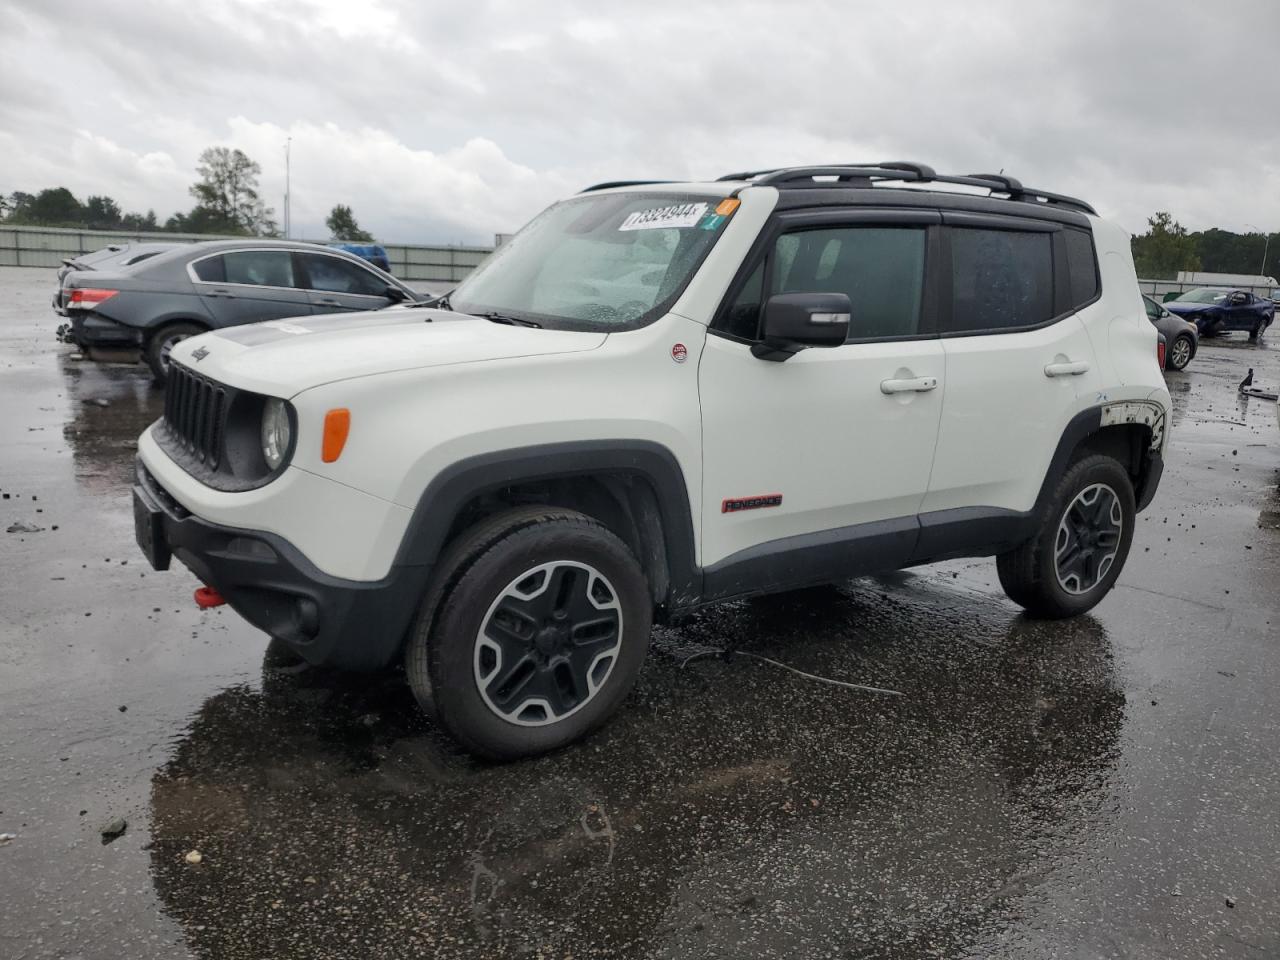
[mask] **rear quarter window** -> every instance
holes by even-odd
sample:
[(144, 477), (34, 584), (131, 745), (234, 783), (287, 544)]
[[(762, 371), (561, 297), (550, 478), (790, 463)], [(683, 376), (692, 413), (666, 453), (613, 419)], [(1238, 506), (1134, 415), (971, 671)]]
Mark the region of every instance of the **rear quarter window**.
[(224, 261), (222, 256), (213, 256), (197, 261), (192, 265), (195, 273), (199, 280), (207, 282), (225, 282), (226, 278)]
[(1063, 230), (1067, 255), (1069, 291), (1071, 309), (1078, 309), (1095, 299), (1098, 294), (1098, 282), (1096, 256), (1091, 235), (1085, 231), (1073, 229)]

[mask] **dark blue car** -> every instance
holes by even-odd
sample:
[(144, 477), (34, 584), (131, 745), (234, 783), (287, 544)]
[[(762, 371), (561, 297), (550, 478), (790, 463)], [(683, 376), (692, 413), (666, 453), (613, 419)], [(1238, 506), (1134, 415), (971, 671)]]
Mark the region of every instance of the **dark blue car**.
[(1273, 321), (1277, 305), (1270, 299), (1258, 297), (1245, 290), (1201, 287), (1190, 290), (1163, 304), (1167, 310), (1196, 324), (1201, 336), (1210, 336), (1229, 331), (1247, 331), (1251, 340), (1259, 337)]
[(364, 244), (349, 242), (334, 242), (327, 245), (333, 248), (340, 249), (353, 254), (370, 262), (385, 272), (392, 273), (387, 252), (383, 246), (375, 244)]

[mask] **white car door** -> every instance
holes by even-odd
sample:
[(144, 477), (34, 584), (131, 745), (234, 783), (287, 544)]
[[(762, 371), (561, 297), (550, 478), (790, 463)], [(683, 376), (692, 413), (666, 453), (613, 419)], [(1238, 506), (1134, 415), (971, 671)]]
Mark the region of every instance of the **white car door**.
[[(1081, 314), (1098, 295), (1096, 268), (1088, 232), (1035, 221), (1022, 222), (973, 214), (946, 214), (944, 248), (950, 250), (950, 309), (943, 311), (941, 344), (945, 353), (946, 400), (930, 484), (921, 512), (922, 534), (918, 559), (945, 553), (946, 537), (934, 538), (947, 523), (993, 521), (992, 534), (1033, 508), (1054, 453), (1068, 423), (1096, 388), (1095, 354)], [(1068, 280), (1068, 251), (1077, 269)]]
[[(905, 562), (915, 542), (918, 510), (926, 493), (942, 406), (943, 352), (932, 326), (936, 290), (927, 270), (936, 252), (939, 215), (931, 211), (849, 212), (826, 210), (821, 214), (782, 214), (740, 276), (712, 330), (700, 359), (699, 386), (703, 423), (704, 478), (702, 552), (709, 596), (725, 596), (827, 579)], [(806, 348), (780, 363), (755, 358), (751, 351), (765, 304), (771, 294), (844, 291), (852, 303), (849, 340), (841, 346)]]

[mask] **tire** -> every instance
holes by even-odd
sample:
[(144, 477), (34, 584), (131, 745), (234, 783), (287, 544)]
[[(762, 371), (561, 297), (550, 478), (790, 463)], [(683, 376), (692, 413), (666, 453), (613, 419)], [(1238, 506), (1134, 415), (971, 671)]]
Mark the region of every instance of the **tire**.
[(1132, 482), (1125, 468), (1111, 457), (1093, 454), (1075, 462), (1057, 484), (1042, 515), (1038, 531), (1030, 540), (997, 558), (997, 572), (1006, 594), (1034, 618), (1059, 619), (1079, 615), (1092, 608), (1108, 593), (1121, 572), (1133, 538), (1136, 510)]
[(628, 547), (601, 523), (574, 511), (551, 508), (518, 508), (490, 518), (462, 536), (446, 552), (427, 591), (406, 650), (406, 672), (416, 700), (462, 745), (482, 759), (507, 760), (540, 754), (575, 741), (604, 722), (632, 690), (647, 651), (653, 606), (643, 571)]
[(1194, 355), (1194, 344), (1191, 337), (1186, 334), (1181, 334), (1175, 337), (1168, 354), (1168, 367), (1173, 370), (1180, 371), (1186, 367)]
[(206, 332), (206, 328), (196, 323), (180, 322), (166, 325), (152, 334), (148, 342), (145, 353), (146, 360), (156, 383), (164, 383), (167, 378), (169, 353), (174, 345), (184, 339)]

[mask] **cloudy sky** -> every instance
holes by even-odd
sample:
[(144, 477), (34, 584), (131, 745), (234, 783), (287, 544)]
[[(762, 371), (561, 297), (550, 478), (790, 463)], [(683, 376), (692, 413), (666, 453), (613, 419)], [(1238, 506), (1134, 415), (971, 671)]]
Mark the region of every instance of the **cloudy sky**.
[(1277, 0), (1012, 2), (931, 0), (766, 2), (699, 0), (485, 2), (474, 0), (0, 0), (0, 193), (65, 184), (77, 194), (108, 193), (129, 210), (155, 209), (161, 220), (193, 203), (187, 192), (199, 152), (211, 143), (238, 147), (261, 163), (263, 195), (280, 216), (284, 179), (284, 143), (292, 136), (293, 233), (323, 238), (323, 218), (334, 203), (350, 203), (362, 225), (384, 240), (486, 242), (495, 231), (513, 231), (548, 202), (600, 179), (709, 178), (730, 170), (792, 163), (912, 159), (952, 172), (1004, 170), (1035, 186), (1080, 196), (1137, 233), (1154, 210), (1167, 209), (1189, 228), (1280, 228), (1280, 4)]

